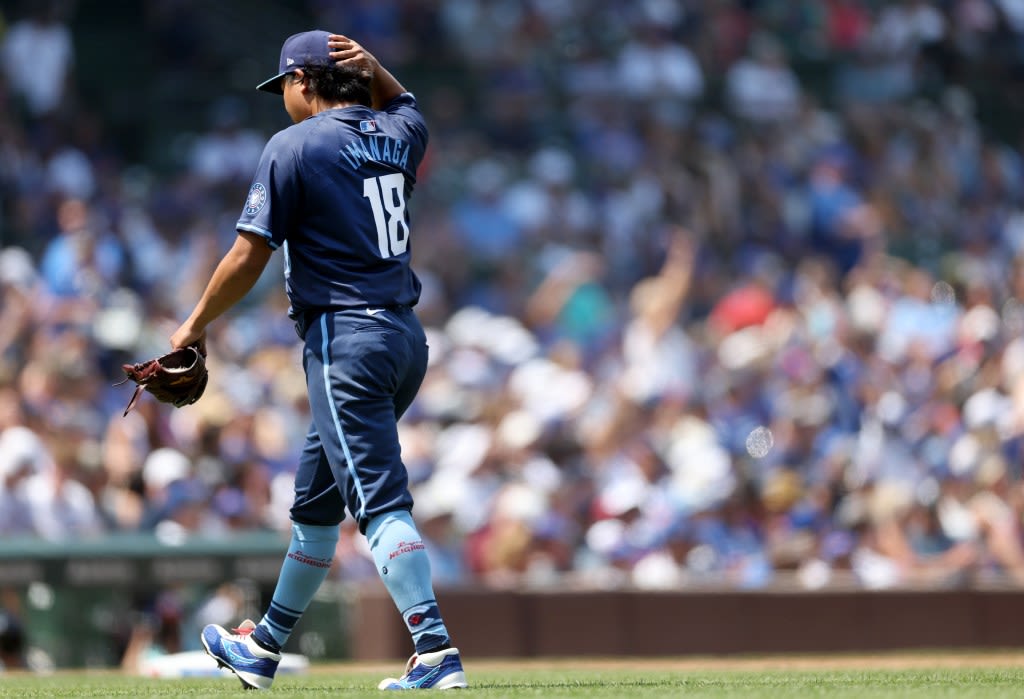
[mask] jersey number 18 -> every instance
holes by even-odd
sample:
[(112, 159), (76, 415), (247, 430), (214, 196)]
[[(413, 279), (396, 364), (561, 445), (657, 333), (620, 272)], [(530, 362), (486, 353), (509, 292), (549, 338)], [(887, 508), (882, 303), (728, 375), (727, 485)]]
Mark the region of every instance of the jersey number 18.
[(403, 173), (394, 173), (378, 177), (365, 179), (363, 196), (369, 200), (375, 222), (380, 255), (385, 258), (402, 254), (407, 250), (409, 231), (405, 218), (404, 177)]

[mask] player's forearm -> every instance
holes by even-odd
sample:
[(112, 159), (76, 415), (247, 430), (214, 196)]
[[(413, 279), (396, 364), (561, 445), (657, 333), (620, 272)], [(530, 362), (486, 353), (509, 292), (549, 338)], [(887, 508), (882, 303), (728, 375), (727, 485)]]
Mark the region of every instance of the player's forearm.
[[(262, 242), (254, 243), (240, 235), (234, 246), (228, 252), (217, 266), (203, 294), (189, 318), (188, 323), (197, 331), (205, 330), (208, 324), (219, 317), (236, 304), (249, 292), (261, 275), (271, 251)], [(261, 251), (260, 246), (267, 249)]]
[(222, 315), (245, 296), (259, 278), (259, 273), (243, 266), (236, 266), (226, 257), (220, 264), (211, 279), (203, 295), (190, 316), (189, 323), (197, 330), (205, 329), (211, 322)]
[(407, 91), (405, 88), (388, 70), (378, 63), (375, 69), (371, 85), (372, 105), (374, 109), (381, 109), (392, 100)]

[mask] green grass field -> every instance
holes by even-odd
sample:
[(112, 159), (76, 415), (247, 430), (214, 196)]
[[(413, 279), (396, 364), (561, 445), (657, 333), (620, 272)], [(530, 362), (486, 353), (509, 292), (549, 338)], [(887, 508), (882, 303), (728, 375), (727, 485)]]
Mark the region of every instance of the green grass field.
[[(466, 666), (472, 688), (454, 693), (457, 697), (623, 698), (733, 697), (783, 699), (794, 697), (860, 698), (865, 697), (954, 697), (964, 699), (1024, 696), (1024, 662), (1012, 654), (895, 655), (819, 658), (702, 659), (614, 661), (530, 661), (525, 663), (484, 661)], [(85, 697), (129, 697), (133, 699), (156, 697), (213, 697), (250, 696), (233, 677), (194, 679), (147, 679), (110, 673), (61, 672), (45, 677), (16, 674), (0, 675), (0, 696), (26, 698)], [(316, 667), (309, 675), (280, 677), (267, 697), (380, 697), (376, 681), (396, 668), (389, 666), (343, 665)]]

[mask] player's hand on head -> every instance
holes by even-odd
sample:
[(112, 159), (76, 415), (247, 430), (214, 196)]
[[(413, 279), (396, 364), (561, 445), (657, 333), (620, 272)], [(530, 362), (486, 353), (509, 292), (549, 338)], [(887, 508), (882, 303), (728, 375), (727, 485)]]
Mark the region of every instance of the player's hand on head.
[(355, 41), (343, 35), (332, 34), (328, 37), (329, 57), (336, 62), (336, 66), (356, 66), (365, 72), (367, 76), (372, 78), (378, 65), (376, 58)]

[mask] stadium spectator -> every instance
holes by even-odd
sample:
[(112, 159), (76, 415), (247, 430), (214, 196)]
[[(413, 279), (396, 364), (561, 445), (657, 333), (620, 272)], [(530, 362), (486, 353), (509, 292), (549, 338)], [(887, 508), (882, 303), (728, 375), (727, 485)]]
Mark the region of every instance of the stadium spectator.
[[(422, 263), (432, 359), (422, 392), (400, 427), (418, 508), (442, 580), (507, 584), (592, 580), (660, 589), (708, 583), (748, 587), (849, 581), (877, 588), (914, 582), (949, 586), (993, 577), (1023, 583), (1021, 465), (1024, 452), (1024, 222), (1019, 87), (1019, 3), (983, 0), (943, 3), (830, 0), (811, 13), (790, 2), (657, 3), (488, 3), (441, 0), (421, 3), (358, 3), (351, 21), (407, 52), (409, 67), (423, 76), (420, 100), (437, 135), (418, 182), (415, 250)], [(156, 354), (187, 297), (234, 233), (251, 135), (273, 133), (281, 123), (251, 106), (244, 90), (209, 111), (184, 108), (206, 97), (202, 74), (245, 79), (252, 55), (223, 55), (225, 14), (189, 2), (148, 3), (139, 29), (154, 39), (136, 58), (155, 65), (153, 91), (182, 108), (110, 137), (126, 120), (110, 84), (88, 84), (97, 106), (82, 101), (82, 76), (103, 74), (78, 13), (102, 11), (80, 4), (59, 20), (14, 16), (3, 40), (0, 135), (0, 430), (35, 434), (35, 455), (50, 455), (44, 500), (78, 514), (34, 526), (27, 488), (38, 462), (2, 460), (0, 533), (68, 538), (95, 531), (162, 530), (172, 539), (202, 530), (279, 529), (287, 523), (292, 448), (310, 419), (291, 360), (298, 343), (281, 310), (280, 269), (269, 270), (244, 308), (210, 338), (211, 385), (200, 403), (178, 412), (146, 400), (124, 419), (119, 363)], [(258, 1), (250, 13), (267, 33), (302, 15), (302, 26), (335, 26), (335, 4), (311, 1), (290, 10)], [(351, 532), (343, 533), (336, 576), (357, 581), (372, 573)], [(30, 37), (52, 69), (20, 71)], [(146, 463), (171, 452), (179, 464), (156, 483)], [(165, 136), (186, 121), (197, 135), (190, 148)]]
[(53, 114), (61, 105), (66, 96), (65, 88), (74, 64), (74, 50), (71, 30), (60, 13), (62, 4), (53, 0), (44, 0), (25, 4), (30, 10), (30, 14), (13, 22), (4, 37), (0, 52), (9, 86), (22, 101), (27, 112), (34, 119)]
[(750, 56), (734, 63), (725, 74), (727, 95), (734, 113), (742, 119), (756, 123), (780, 123), (793, 119), (800, 109), (801, 89), (797, 77), (787, 64), (782, 47), (772, 36), (758, 35), (751, 39)]

